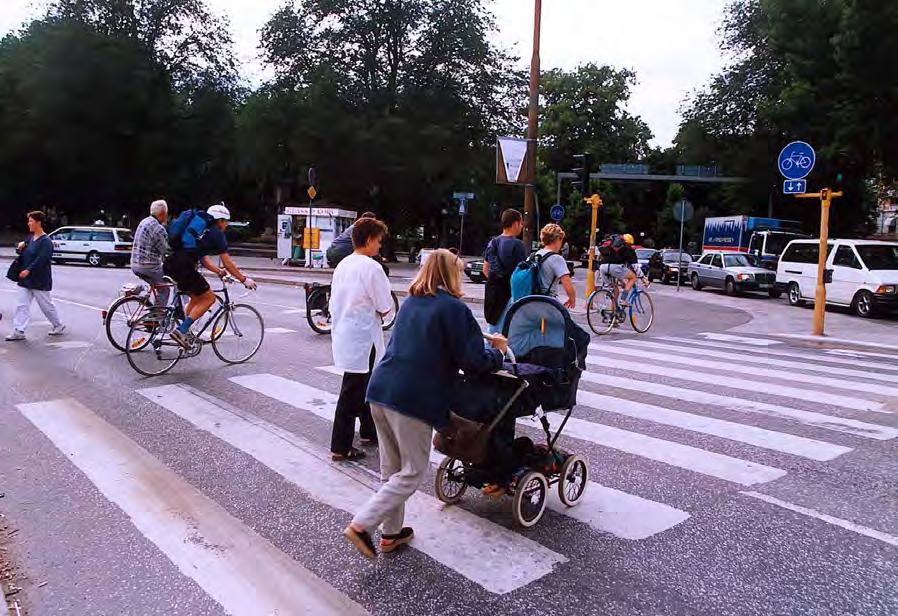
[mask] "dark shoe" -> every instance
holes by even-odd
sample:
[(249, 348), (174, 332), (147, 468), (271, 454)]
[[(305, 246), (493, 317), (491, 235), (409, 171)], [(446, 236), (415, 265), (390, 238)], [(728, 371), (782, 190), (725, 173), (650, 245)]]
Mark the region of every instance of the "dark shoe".
[(367, 447), (374, 447), (378, 446), (379, 442), (377, 438), (360, 438), (360, 445)]
[(346, 454), (340, 454), (332, 453), (332, 461), (338, 462), (351, 461), (355, 461), (360, 460), (366, 457), (366, 453), (362, 451), (355, 448), (351, 448)]
[(376, 548), (369, 533), (365, 531), (356, 531), (349, 525), (344, 531), (344, 535), (356, 548), (361, 554), (367, 558), (372, 560), (376, 558)]
[(387, 535), (385, 534), (381, 536), (380, 547), (382, 552), (389, 553), (404, 545), (410, 544), (414, 537), (414, 532), (412, 528), (408, 527), (404, 527), (397, 535)]

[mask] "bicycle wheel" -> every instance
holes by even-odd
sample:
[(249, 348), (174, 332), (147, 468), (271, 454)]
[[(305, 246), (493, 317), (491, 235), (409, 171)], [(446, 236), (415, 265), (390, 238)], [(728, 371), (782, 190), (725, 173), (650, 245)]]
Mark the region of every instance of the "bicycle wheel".
[(316, 333), (324, 335), (330, 334), (332, 327), (331, 316), (329, 310), (329, 304), (330, 290), (319, 289), (312, 292), (307, 299), (307, 319), (310, 326)]
[(637, 333), (646, 333), (652, 326), (654, 322), (654, 310), (653, 301), (650, 295), (644, 291), (638, 291), (631, 301), (629, 313), (631, 325)]
[(149, 309), (149, 303), (147, 298), (134, 295), (117, 298), (107, 309), (104, 322), (107, 337), (114, 348), (121, 352), (126, 352), (127, 346), (127, 338), (133, 323), (146, 314)]
[(265, 330), (263, 318), (255, 308), (244, 304), (237, 304), (229, 307), (220, 314), (213, 326), (212, 348), (219, 359), (226, 363), (233, 364), (243, 363), (250, 360), (258, 351), (262, 344)]
[(399, 309), (399, 301), (398, 297), (396, 293), (391, 291), (391, 294), (393, 302), (393, 310), (389, 314), (384, 317), (383, 324), (383, 330), (386, 331), (390, 330), (395, 324)]
[(127, 337), (126, 354), (129, 363), (135, 371), (145, 376), (157, 376), (167, 373), (183, 356), (183, 348), (169, 337), (164, 326), (165, 318), (145, 316), (134, 323)]
[(598, 335), (604, 335), (608, 333), (613, 329), (616, 319), (616, 308), (613, 296), (610, 291), (602, 290), (594, 292), (590, 297), (587, 304), (587, 320), (591, 329)]

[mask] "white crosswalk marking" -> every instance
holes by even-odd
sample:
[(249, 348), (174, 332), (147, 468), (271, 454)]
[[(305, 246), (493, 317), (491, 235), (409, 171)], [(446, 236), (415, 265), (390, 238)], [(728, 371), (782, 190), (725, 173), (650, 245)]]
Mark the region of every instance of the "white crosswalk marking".
[(269, 328), (265, 328), (265, 334), (282, 334), (295, 333), (296, 330), (286, 328), (278, 327), (273, 327)]
[(587, 406), (626, 416), (632, 417), (726, 439), (814, 460), (823, 461), (831, 460), (852, 450), (851, 448), (747, 425), (664, 408), (639, 402), (582, 391), (578, 393), (578, 401)]
[(706, 339), (713, 340), (739, 342), (743, 344), (754, 346), (763, 347), (782, 344), (782, 342), (780, 341), (768, 339), (747, 337), (718, 333), (701, 333), (699, 335)]
[(192, 579), (227, 612), (236, 616), (253, 616), (257, 614), (320, 615), (367, 614), (364, 609), (298, 564), (187, 483), (127, 437), (75, 400), (66, 400), (18, 405), (19, 409), (98, 489), (103, 495), (122, 510), (138, 530), (161, 550), (182, 573)]
[[(812, 400), (818, 403), (855, 410), (885, 413), (892, 413), (883, 407), (882, 403), (859, 398), (834, 394), (827, 391), (812, 390), (782, 385), (761, 380), (754, 380), (714, 373), (704, 373), (674, 367), (682, 363), (679, 357), (667, 358), (664, 366), (647, 364), (643, 362), (629, 361), (620, 357), (602, 358), (592, 355), (586, 359), (589, 364), (605, 367), (611, 367), (637, 373), (647, 374), (653, 377), (661, 375), (689, 382), (741, 390), (804, 400)], [(780, 378), (791, 380), (793, 374), (780, 372)], [(631, 351), (625, 355), (636, 359), (635, 354)], [(714, 365), (719, 369), (724, 365), (719, 362)], [(738, 372), (742, 371), (740, 365)]]
[[(785, 376), (781, 370), (768, 369), (749, 365), (743, 362), (738, 362), (738, 372), (745, 375), (767, 378), (782, 379), (814, 385), (824, 386), (827, 390), (832, 389), (841, 389), (854, 391), (858, 394), (889, 396), (898, 396), (898, 389), (874, 384), (848, 381), (844, 379), (835, 379), (828, 377), (792, 372)], [(719, 370), (729, 368), (726, 364), (718, 361), (697, 359), (673, 353), (647, 351), (640, 349), (638, 356), (643, 359), (647, 359), (684, 366)], [(590, 345), (590, 348), (604, 354), (628, 356), (633, 357), (633, 350), (623, 348), (619, 345)], [(591, 362), (596, 363), (602, 361), (600, 356), (594, 356)], [(607, 364), (609, 360), (605, 360), (602, 364)], [(665, 366), (660, 370), (666, 370)]]
[(857, 357), (877, 357), (894, 361), (898, 361), (898, 356), (894, 353), (883, 353), (862, 351), (858, 350), (836, 349), (831, 349), (826, 351), (827, 354)]
[(55, 348), (61, 350), (69, 350), (84, 349), (93, 346), (92, 343), (74, 340), (69, 340), (57, 342), (47, 343), (47, 347)]
[[(580, 504), (573, 508), (568, 508), (558, 501), (554, 491), (548, 506), (557, 512), (588, 524), (597, 530), (610, 533), (623, 539), (643, 539), (668, 529), (689, 518), (689, 514), (669, 506), (590, 482)], [(336, 405), (337, 396), (282, 377), (263, 374), (231, 378), (233, 382), (283, 402), (295, 408), (306, 410), (329, 421), (333, 421), (333, 412)], [(437, 465), (445, 456), (432, 450), (430, 460)], [(331, 374), (342, 375), (342, 371), (333, 366), (318, 368)], [(521, 425), (533, 427), (527, 420), (520, 420)]]
[[(305, 491), (315, 500), (349, 513), (356, 511), (380, 484), (369, 476), (358, 477), (314, 454), (315, 448), (295, 435), (263, 420), (181, 386), (163, 386), (138, 391), (142, 395), (230, 445), (247, 453)], [(446, 508), (435, 498), (418, 491), (406, 504), (406, 520), (415, 530), (416, 536), (413, 547), (492, 592), (502, 594), (515, 590), (552, 572), (557, 565), (567, 561), (565, 557), (529, 539), (459, 508)]]
[[(848, 359), (844, 357), (834, 356), (828, 351), (826, 356), (818, 355), (814, 356), (794, 350), (787, 351), (764, 348), (745, 347), (740, 345), (717, 342), (709, 342), (677, 337), (658, 337), (653, 340), (661, 340), (686, 345), (684, 349), (693, 349), (697, 347), (737, 351), (743, 355), (747, 354), (751, 357), (783, 357), (801, 361), (821, 361), (827, 364), (833, 364), (849, 366), (853, 368), (869, 368), (876, 370), (898, 371), (898, 365), (890, 365), (883, 362), (868, 362), (857, 359)], [(823, 371), (829, 370), (830, 366), (822, 364), (817, 369)], [(888, 378), (895, 379), (897, 375)]]
[(798, 422), (807, 425), (877, 440), (888, 440), (898, 437), (898, 429), (848, 418), (839, 417), (741, 398), (662, 384), (653, 382), (590, 372), (585, 372), (581, 377), (581, 381), (591, 382), (601, 386), (628, 390), (727, 409), (741, 412), (756, 413)]
[[(642, 340), (620, 342), (621, 346), (634, 348), (655, 350), (661, 352), (682, 354), (686, 353), (699, 354), (705, 357), (712, 357), (740, 363), (782, 367), (798, 370), (818, 372), (825, 372), (830, 375), (859, 378), (894, 383), (897, 375), (885, 375), (867, 371), (829, 366), (814, 363), (786, 360), (770, 356), (756, 356), (745, 353), (732, 353), (720, 350), (690, 347)], [(894, 395), (898, 395), (898, 389), (890, 388)]]

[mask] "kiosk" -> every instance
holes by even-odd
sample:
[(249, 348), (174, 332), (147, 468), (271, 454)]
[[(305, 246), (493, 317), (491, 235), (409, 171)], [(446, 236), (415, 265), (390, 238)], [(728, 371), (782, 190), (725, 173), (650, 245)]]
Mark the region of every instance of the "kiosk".
[(309, 207), (283, 206), (278, 217), (277, 232), (278, 236), (277, 253), (278, 257), (283, 263), (291, 265), (303, 265), (322, 268), (328, 266), (325, 254), (333, 241), (357, 219), (357, 212), (334, 207)]

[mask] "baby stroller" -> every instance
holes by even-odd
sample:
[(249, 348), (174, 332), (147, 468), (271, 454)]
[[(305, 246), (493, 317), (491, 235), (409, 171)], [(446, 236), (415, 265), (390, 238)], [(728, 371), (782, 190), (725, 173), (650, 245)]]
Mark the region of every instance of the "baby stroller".
[[(579, 380), (584, 368), (590, 336), (573, 321), (565, 307), (555, 299), (543, 296), (529, 296), (518, 301), (509, 310), (503, 333), (508, 339), (511, 352), (502, 372), (478, 377), (465, 377), (453, 405), (454, 412), (465, 419), (481, 423), (479, 436), (485, 438), (483, 431), (489, 432), (486, 456), (481, 460), (462, 459), (448, 455), (438, 467), (435, 480), (435, 493), (443, 503), (454, 504), (460, 500), (468, 487), (500, 486), (513, 498), (512, 513), (514, 520), (523, 527), (532, 527), (540, 520), (545, 510), (551, 486), (557, 486), (559, 501), (570, 508), (579, 502), (588, 483), (589, 471), (586, 459), (562, 450), (555, 446), (575, 406)], [(536, 444), (526, 436), (514, 438), (517, 418), (536, 417), (545, 432), (545, 443)], [(550, 421), (546, 414), (553, 411), (565, 412), (553, 436)], [(443, 453), (452, 454), (447, 448), (437, 448)]]

